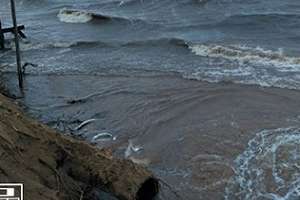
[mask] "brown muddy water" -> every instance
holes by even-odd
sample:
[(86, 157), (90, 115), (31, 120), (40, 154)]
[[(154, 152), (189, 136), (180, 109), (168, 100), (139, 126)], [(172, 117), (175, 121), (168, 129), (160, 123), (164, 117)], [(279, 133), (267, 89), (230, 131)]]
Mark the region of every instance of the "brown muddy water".
[[(210, 83), (183, 79), (175, 74), (171, 75), (138, 75), (129, 76), (54, 75), (26, 76), (24, 98), (20, 100), (30, 114), (41, 121), (53, 127), (72, 134), (79, 135), (101, 147), (111, 147), (115, 155), (129, 159), (146, 166), (172, 188), (163, 185), (159, 199), (201, 199), (205, 200), (232, 199), (299, 199), (300, 147), (300, 131), (296, 128), (299, 124), (300, 118), (300, 92), (295, 90), (268, 88), (227, 83)], [(13, 74), (6, 74), (6, 81), (11, 91), (17, 91)], [(82, 121), (91, 120), (83, 126)], [(178, 193), (180, 197), (176, 196), (174, 192)]]
[[(300, 104), (300, 27), (300, 0), (148, 0), (17, 0), (18, 23), (26, 25), (27, 39), (20, 41), (23, 63), (33, 63), (26, 67), (24, 98), (18, 100), (33, 117), (67, 134), (77, 135), (99, 146), (112, 148), (115, 155), (145, 165), (171, 187), (162, 184), (162, 192), (159, 198), (165, 200), (181, 199), (188, 200), (300, 200), (300, 194)], [(7, 39), (7, 51), (0, 51), (0, 69), (4, 74), (9, 89), (17, 95), (14, 44)], [(9, 1), (0, 0), (0, 16), (3, 27), (12, 26)]]

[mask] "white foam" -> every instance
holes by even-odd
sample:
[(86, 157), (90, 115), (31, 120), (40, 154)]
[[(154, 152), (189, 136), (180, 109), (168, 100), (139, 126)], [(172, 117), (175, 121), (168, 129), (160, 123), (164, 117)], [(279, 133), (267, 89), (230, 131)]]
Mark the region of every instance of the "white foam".
[(84, 11), (74, 10), (69, 10), (65, 8), (64, 8), (60, 10), (57, 16), (61, 22), (70, 23), (86, 23), (92, 20), (93, 18), (92, 14), (88, 12)]
[(230, 81), (237, 83), (258, 85), (266, 87), (276, 87), (294, 89), (300, 89), (300, 57), (294, 57), (285, 55), (282, 49), (278, 49), (277, 51), (266, 50), (259, 47), (253, 48), (245, 46), (238, 46), (206, 45), (202, 44), (200, 45), (190, 45), (189, 48), (195, 54), (206, 58), (207, 64), (205, 65), (201, 64), (200, 68), (194, 68), (192, 72), (185, 73), (183, 77), (190, 79), (202, 80), (211, 82)]
[(89, 119), (84, 121), (76, 127), (75, 130), (79, 130), (86, 126), (87, 125), (91, 123), (96, 121), (98, 119)]
[(103, 132), (104, 133), (100, 133), (94, 136), (91, 141), (94, 142), (101, 141), (116, 140), (116, 136), (115, 138), (111, 133)]
[(135, 146), (133, 145), (133, 141), (131, 140), (129, 140), (127, 149), (125, 151), (124, 157), (127, 158), (129, 158), (132, 154), (133, 153), (139, 152), (139, 151), (143, 150), (143, 147), (138, 145), (139, 146)]
[(48, 45), (48, 46), (56, 48), (69, 48), (78, 44), (77, 42), (55, 42)]
[(273, 66), (284, 72), (289, 71), (300, 71), (300, 57), (291, 57), (284, 55), (283, 50), (279, 49), (276, 51), (266, 50), (260, 47), (253, 48), (245, 46), (232, 46), (210, 45), (192, 45), (190, 47), (191, 51), (197, 55), (203, 56), (207, 57), (222, 58), (233, 61), (236, 61), (240, 63), (240, 65), (245, 64), (252, 64), (266, 66)]
[(255, 138), (249, 141), (247, 149), (235, 159), (235, 175), (231, 180), (225, 191), (225, 199), (228, 200), (238, 199), (249, 200), (263, 199), (282, 200), (294, 200), (299, 199), (300, 195), (300, 144), (300, 129), (296, 128), (281, 128), (273, 130), (266, 130), (257, 134)]

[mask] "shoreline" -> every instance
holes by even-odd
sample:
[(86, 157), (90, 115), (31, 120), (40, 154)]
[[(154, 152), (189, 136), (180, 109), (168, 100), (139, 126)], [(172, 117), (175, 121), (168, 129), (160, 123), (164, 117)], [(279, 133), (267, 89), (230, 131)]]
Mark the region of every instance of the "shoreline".
[(1, 182), (17, 182), (24, 183), (25, 191), (24, 190), (25, 199), (94, 199), (100, 192), (111, 193), (119, 199), (129, 200), (138, 199), (143, 199), (145, 194), (154, 196), (158, 191), (158, 182), (150, 172), (144, 168), (134, 164), (130, 161), (113, 158), (109, 150), (99, 149), (90, 145), (86, 142), (78, 141), (70, 137), (65, 136), (39, 123), (23, 114), (23, 112), (12, 100), (0, 94), (0, 158), (0, 178)]
[[(129, 143), (142, 150), (135, 152), (131, 152), (129, 159), (136, 161), (146, 161), (147, 166), (155, 176), (166, 182), (185, 199), (203, 199), (212, 200), (223, 199), (225, 189), (237, 170), (234, 165), (235, 161), (247, 148), (248, 143), (261, 131), (298, 126), (300, 119), (299, 105), (300, 91), (294, 90), (227, 83), (211, 83), (184, 79), (176, 75), (148, 76), (104, 76), (72, 75), (26, 76), (25, 98), (17, 102), (25, 106), (26, 113), (45, 124), (55, 127), (60, 120), (68, 127), (74, 130), (82, 122), (89, 119), (97, 119), (75, 133), (83, 136), (86, 141), (91, 142), (95, 134), (103, 132), (112, 134), (117, 140), (100, 141), (94, 145), (104, 148), (108, 146), (116, 157), (123, 158)], [(160, 188), (168, 197), (173, 195), (167, 188)], [(10, 78), (10, 87), (14, 82)]]

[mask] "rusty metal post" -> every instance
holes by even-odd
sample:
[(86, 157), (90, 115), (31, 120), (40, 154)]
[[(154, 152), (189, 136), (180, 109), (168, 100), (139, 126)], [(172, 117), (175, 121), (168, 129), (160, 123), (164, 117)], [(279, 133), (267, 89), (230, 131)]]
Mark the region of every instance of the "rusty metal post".
[(0, 49), (4, 49), (5, 48), (4, 41), (4, 32), (3, 34), (2, 29), (1, 18), (0, 21)]
[(11, 0), (11, 10), (13, 23), (14, 29), (15, 42), (16, 54), (17, 67), (18, 77), (19, 85), (20, 89), (23, 89), (23, 77), (21, 63), (20, 49), (19, 44), (19, 38), (17, 22), (16, 16), (15, 1), (13, 0)]

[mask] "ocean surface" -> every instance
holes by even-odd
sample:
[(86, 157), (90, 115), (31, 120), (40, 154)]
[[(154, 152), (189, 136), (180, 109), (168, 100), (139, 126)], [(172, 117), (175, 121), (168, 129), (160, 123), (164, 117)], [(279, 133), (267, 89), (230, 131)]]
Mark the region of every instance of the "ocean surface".
[[(164, 181), (159, 199), (252, 200), (300, 200), (300, 45), (300, 0), (104, 0), (17, 0), (18, 23), (26, 25), (25, 35), (29, 38), (21, 40), (22, 60), (26, 64), (24, 96), (19, 100), (31, 116), (67, 134), (78, 136), (101, 147), (111, 147), (115, 155), (146, 166)], [(1, 77), (15, 96), (21, 95), (17, 87), (14, 48), (11, 35), (7, 35), (6, 51), (0, 51), (0, 69), (3, 73)], [(0, 17), (4, 27), (11, 25), (9, 1), (0, 0)]]

